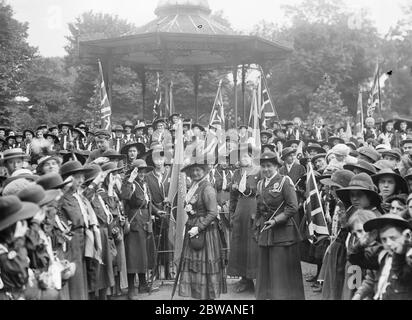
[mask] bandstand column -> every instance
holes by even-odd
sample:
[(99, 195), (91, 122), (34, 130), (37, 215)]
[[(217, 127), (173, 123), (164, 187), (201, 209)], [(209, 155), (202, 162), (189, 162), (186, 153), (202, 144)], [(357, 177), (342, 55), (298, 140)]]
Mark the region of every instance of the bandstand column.
[(233, 91), (234, 99), (235, 119), (235, 127), (238, 128), (238, 106), (237, 89), (238, 71), (238, 66), (236, 63), (236, 65), (233, 69), (233, 77), (234, 87)]
[(198, 100), (199, 86), (200, 74), (199, 70), (195, 70), (194, 75), (193, 81), (194, 87), (194, 99), (195, 115), (196, 123), (198, 123), (199, 119)]
[(246, 75), (246, 67), (243, 63), (242, 68), (242, 102), (243, 118), (243, 122), (246, 123), (247, 119), (247, 115), (245, 101), (245, 93), (246, 85), (245, 87)]

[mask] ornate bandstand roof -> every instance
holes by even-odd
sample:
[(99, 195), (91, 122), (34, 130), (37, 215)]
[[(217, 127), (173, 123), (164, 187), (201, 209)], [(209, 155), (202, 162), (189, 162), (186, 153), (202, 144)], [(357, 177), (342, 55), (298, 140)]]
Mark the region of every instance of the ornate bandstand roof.
[(229, 67), (240, 64), (258, 63), (264, 61), (282, 61), (293, 49), (291, 45), (266, 40), (256, 36), (239, 35), (229, 27), (222, 24), (213, 17), (207, 0), (160, 0), (155, 11), (157, 18), (138, 29), (136, 34), (122, 36), (114, 38), (84, 41), (80, 41), (80, 57), (84, 60), (109, 57), (121, 64), (141, 66), (148, 70), (163, 70), (166, 64), (173, 70), (208, 70)]

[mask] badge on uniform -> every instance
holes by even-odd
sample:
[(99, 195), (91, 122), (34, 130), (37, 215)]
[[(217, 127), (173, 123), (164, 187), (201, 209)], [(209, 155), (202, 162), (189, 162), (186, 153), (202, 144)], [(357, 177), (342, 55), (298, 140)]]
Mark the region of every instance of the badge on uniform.
[(280, 188), (279, 187), (279, 183), (275, 183), (273, 186), (273, 190)]

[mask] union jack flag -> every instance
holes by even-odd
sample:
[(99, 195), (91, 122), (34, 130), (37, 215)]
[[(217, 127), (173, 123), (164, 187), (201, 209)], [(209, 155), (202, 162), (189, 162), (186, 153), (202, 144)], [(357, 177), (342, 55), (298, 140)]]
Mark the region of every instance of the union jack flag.
[(100, 97), (101, 103), (100, 107), (101, 121), (101, 128), (107, 130), (111, 131), (111, 116), (112, 114), (110, 102), (108, 96), (106, 89), (102, 65), (100, 60), (97, 62), (99, 63), (100, 81)]

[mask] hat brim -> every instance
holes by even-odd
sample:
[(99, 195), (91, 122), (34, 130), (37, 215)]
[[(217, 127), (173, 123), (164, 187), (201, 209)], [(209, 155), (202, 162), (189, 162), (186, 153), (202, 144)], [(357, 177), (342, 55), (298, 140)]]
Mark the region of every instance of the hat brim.
[(382, 200), (379, 194), (377, 192), (361, 187), (351, 186), (349, 187), (343, 188), (336, 190), (336, 193), (338, 197), (344, 204), (349, 205), (351, 204), (349, 195), (351, 190), (357, 190), (362, 191), (366, 193), (370, 196), (371, 196), (371, 204), (376, 206), (381, 204)]
[(412, 227), (411, 226), (406, 220), (400, 220), (388, 217), (382, 216), (381, 217), (373, 219), (368, 221), (364, 223), (363, 229), (367, 232), (373, 231), (374, 230), (381, 229), (386, 226), (388, 225), (392, 225), (397, 226), (403, 229), (407, 229)]
[(203, 170), (208, 171), (209, 169), (209, 165), (207, 164), (203, 164), (193, 163), (195, 164), (190, 164), (186, 166), (181, 169), (181, 172), (185, 172), (185, 173), (196, 167), (201, 167)]
[(5, 180), (3, 187), (7, 186), (7, 185), (16, 180), (23, 179), (30, 180), (28, 181), (36, 182), (39, 177), (38, 175), (32, 175), (25, 174), (17, 176), (13, 177), (10, 177)]
[(23, 160), (29, 160), (29, 156), (26, 154), (21, 154), (17, 155), (18, 154), (14, 155), (6, 156), (5, 158), (1, 159), (0, 160), (0, 165), (2, 165), (7, 161), (12, 159), (23, 158)]
[(333, 179), (330, 178), (324, 178), (326, 179), (322, 179), (321, 178), (320, 183), (326, 186), (332, 187), (333, 186), (340, 188), (342, 188), (342, 186), (337, 183), (331, 180)]
[(346, 164), (342, 167), (345, 169), (351, 171), (354, 169), (357, 169), (371, 176), (376, 174), (376, 172), (371, 171), (365, 168), (359, 166), (355, 164)]
[(283, 143), (284, 147), (289, 147), (293, 144), (295, 144), (299, 145), (301, 141), (299, 140), (289, 140)]
[(281, 159), (282, 160), (283, 160), (288, 156), (291, 154), (298, 152), (295, 150), (291, 150), (293, 151), (290, 151), (284, 154), (282, 154)]
[(72, 175), (80, 173), (84, 173), (89, 172), (93, 170), (92, 168), (81, 168), (83, 169), (78, 169), (69, 171), (62, 174), (61, 175), (63, 178), (64, 179)]
[(39, 210), (39, 206), (33, 203), (27, 202), (22, 202), (22, 208), (18, 211), (2, 221), (0, 221), (0, 231), (2, 231), (10, 227), (19, 221), (27, 220), (28, 219), (32, 218), (36, 215)]
[(394, 177), (396, 186), (400, 189), (401, 193), (409, 193), (408, 186), (408, 185), (405, 179), (399, 175), (395, 173), (387, 173), (389, 172), (380, 173), (378, 172), (372, 176), (372, 179), (376, 186), (377, 186), (380, 178), (386, 175), (388, 175)]
[(128, 144), (124, 146), (123, 147), (120, 151), (120, 152), (122, 155), (123, 158), (128, 152), (130, 148), (135, 147), (136, 147), (139, 153), (140, 154), (138, 155), (143, 154), (146, 152), (146, 147), (144, 144), (136, 142), (137, 143)]
[(60, 194), (60, 191), (58, 190), (46, 190), (45, 193), (45, 198), (37, 204), (41, 207), (50, 203), (56, 199)]
[(408, 143), (412, 143), (412, 139), (407, 139), (405, 140), (404, 140), (400, 142), (400, 146), (402, 147), (406, 144)]

